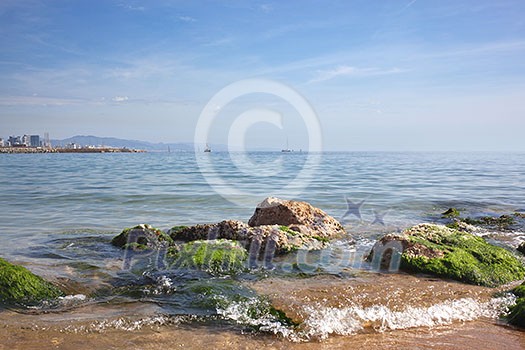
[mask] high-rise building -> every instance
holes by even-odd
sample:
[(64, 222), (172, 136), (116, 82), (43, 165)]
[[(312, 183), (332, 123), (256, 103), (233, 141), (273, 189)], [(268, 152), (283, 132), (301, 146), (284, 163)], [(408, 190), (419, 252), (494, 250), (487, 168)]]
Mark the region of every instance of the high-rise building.
[(3, 138), (0, 138), (0, 147), (5, 147), (5, 144)]
[(43, 147), (50, 148), (51, 148), (51, 144), (49, 136), (49, 133), (47, 132), (44, 133), (44, 138)]
[(11, 147), (17, 146), (21, 146), (22, 144), (22, 142), (20, 136), (10, 136), (8, 140), (9, 143)]
[(31, 136), (23, 134), (25, 135), (22, 136), (22, 145), (26, 146), (27, 147), (31, 146), (30, 145), (30, 137)]
[(30, 138), (30, 146), (33, 147), (40, 147), (40, 136), (38, 135), (31, 135)]

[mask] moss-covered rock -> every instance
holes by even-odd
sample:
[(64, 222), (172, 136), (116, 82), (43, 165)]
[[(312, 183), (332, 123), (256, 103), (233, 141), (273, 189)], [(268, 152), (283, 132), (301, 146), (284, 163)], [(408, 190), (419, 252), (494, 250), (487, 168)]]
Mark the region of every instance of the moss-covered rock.
[(400, 235), (385, 235), (374, 247), (368, 258), (369, 261), (382, 261), (382, 256), (387, 254), (385, 247), (389, 245), (395, 248), (396, 252), (389, 251), (389, 259), (396, 257), (400, 258), (400, 268), (406, 271), (432, 274), (437, 276), (454, 279), (467, 283), (493, 287), (513, 281), (521, 279), (525, 276), (525, 268), (519, 260), (510, 252), (502, 248), (488, 244), (480, 237), (443, 226), (431, 224), (420, 224), (405, 231)]
[(487, 216), (483, 216), (478, 218), (471, 218), (469, 217), (460, 219), (464, 222), (468, 224), (478, 226), (498, 229), (499, 230), (510, 230), (516, 222), (515, 218), (510, 215), (502, 215), (498, 217)]
[(453, 208), (450, 208), (446, 211), (441, 214), (443, 217), (448, 218), (455, 218), (460, 216), (460, 211), (455, 208), (451, 207)]
[(170, 236), (162, 231), (147, 224), (141, 224), (134, 227), (125, 229), (118, 235), (112, 239), (111, 243), (116, 246), (125, 249), (137, 250), (154, 249), (162, 247), (166, 247), (173, 243), (173, 241)]
[(517, 296), (516, 304), (510, 309), (510, 314), (506, 317), (509, 323), (520, 327), (525, 328), (525, 282), (519, 286), (510, 291)]
[(212, 273), (235, 273), (243, 271), (246, 265), (245, 262), (248, 256), (246, 249), (241, 246), (238, 242), (224, 239), (216, 240), (198, 240), (189, 242), (182, 245), (178, 251), (171, 251), (169, 254), (176, 259), (174, 265), (181, 267), (199, 268)]
[(0, 257), (0, 302), (23, 304), (35, 304), (43, 300), (55, 298), (63, 295), (62, 291), (50, 283), (21, 266), (13, 265)]

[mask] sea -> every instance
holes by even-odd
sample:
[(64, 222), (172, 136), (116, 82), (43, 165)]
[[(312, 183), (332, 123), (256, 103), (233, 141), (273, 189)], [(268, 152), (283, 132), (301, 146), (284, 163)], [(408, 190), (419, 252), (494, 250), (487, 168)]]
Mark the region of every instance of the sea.
[[(492, 289), (397, 271), (381, 271), (363, 260), (375, 242), (384, 234), (402, 231), (413, 225), (426, 222), (443, 223), (442, 213), (453, 206), (465, 217), (498, 216), (525, 212), (525, 153), (453, 152), (252, 152), (181, 152), (161, 153), (41, 154), (0, 154), (0, 257), (25, 267), (64, 288), (69, 294), (59, 300), (25, 307), (0, 307), (0, 349), (83, 349), (218, 348), (323, 349), (363, 347), (385, 349), (525, 349), (525, 332), (507, 324), (503, 317), (515, 300), (506, 287)], [(166, 231), (173, 226), (217, 222), (228, 219), (248, 221), (259, 202), (270, 196), (309, 202), (339, 220), (349, 234), (319, 252), (302, 252), (232, 275), (187, 269), (167, 269), (153, 252), (131, 253), (111, 245), (111, 239), (126, 228), (145, 223)], [(513, 251), (525, 238), (525, 225), (520, 221), (511, 229), (484, 229), (476, 233), (489, 241)]]

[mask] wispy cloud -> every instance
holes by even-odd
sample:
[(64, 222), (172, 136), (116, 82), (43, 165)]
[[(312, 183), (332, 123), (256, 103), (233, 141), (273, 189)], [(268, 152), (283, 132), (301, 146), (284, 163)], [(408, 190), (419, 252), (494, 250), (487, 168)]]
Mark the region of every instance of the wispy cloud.
[(418, 1), (416, 0), (412, 0), (408, 3), (407, 4), (403, 9), (404, 10), (410, 7), (415, 3)]
[(265, 13), (269, 13), (273, 11), (274, 8), (273, 7), (271, 4), (261, 4), (259, 7), (260, 10)]
[(129, 100), (128, 96), (114, 96), (112, 99), (112, 101), (117, 102), (125, 102)]
[(124, 3), (119, 4), (119, 6), (127, 10), (134, 11), (144, 11), (145, 9), (145, 7), (143, 6), (136, 6), (132, 4)]
[(198, 21), (194, 18), (190, 16), (179, 16), (178, 19), (183, 22), (190, 23)]
[(330, 70), (321, 70), (317, 71), (317, 76), (308, 83), (321, 82), (333, 79), (338, 77), (351, 76), (373, 76), (382, 75), (397, 74), (405, 71), (396, 67), (387, 69), (375, 68), (360, 68), (346, 65), (342, 65)]
[(77, 104), (84, 104), (89, 101), (84, 99), (74, 98), (62, 98), (33, 95), (34, 96), (0, 96), (0, 106), (33, 106), (63, 106)]

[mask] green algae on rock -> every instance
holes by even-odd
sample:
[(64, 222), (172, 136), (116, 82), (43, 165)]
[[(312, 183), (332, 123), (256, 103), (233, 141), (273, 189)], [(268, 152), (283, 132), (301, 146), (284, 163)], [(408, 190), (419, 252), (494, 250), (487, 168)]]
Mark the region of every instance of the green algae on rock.
[(485, 216), (475, 219), (469, 217), (460, 219), (464, 222), (471, 225), (496, 228), (500, 230), (510, 230), (512, 226), (516, 223), (515, 217), (508, 215), (502, 215), (498, 217)]
[[(525, 267), (512, 253), (500, 247), (494, 246), (486, 242), (480, 237), (443, 226), (432, 224), (420, 224), (406, 230), (400, 235), (390, 234), (380, 239), (373, 248), (368, 257), (369, 261), (375, 262), (384, 266), (384, 256), (391, 260), (399, 258), (399, 268), (405, 271), (419, 273), (427, 273), (441, 277), (453, 279), (467, 283), (493, 287), (521, 279), (525, 276)], [(384, 249), (391, 245), (392, 249)]]
[(125, 229), (117, 236), (112, 239), (111, 243), (116, 246), (125, 249), (139, 250), (160, 248), (161, 247), (165, 247), (173, 243), (173, 241), (170, 236), (162, 231), (147, 224), (141, 224), (134, 227)]
[(12, 264), (1, 258), (0, 259), (0, 302), (23, 304), (35, 304), (43, 300), (56, 298), (63, 295), (62, 291), (49, 282), (34, 274), (24, 267)]
[(525, 328), (525, 282), (519, 286), (510, 291), (517, 296), (516, 305), (510, 308), (510, 312), (507, 317), (509, 323), (522, 328)]
[(189, 242), (182, 245), (179, 250), (170, 254), (176, 259), (173, 265), (183, 267), (193, 267), (203, 269), (211, 273), (236, 273), (245, 270), (245, 262), (248, 256), (247, 251), (238, 242), (224, 239), (216, 240), (198, 240)]
[(446, 211), (441, 214), (443, 216), (441, 217), (450, 218), (455, 218), (460, 216), (460, 214), (459, 210), (453, 207), (451, 207)]

